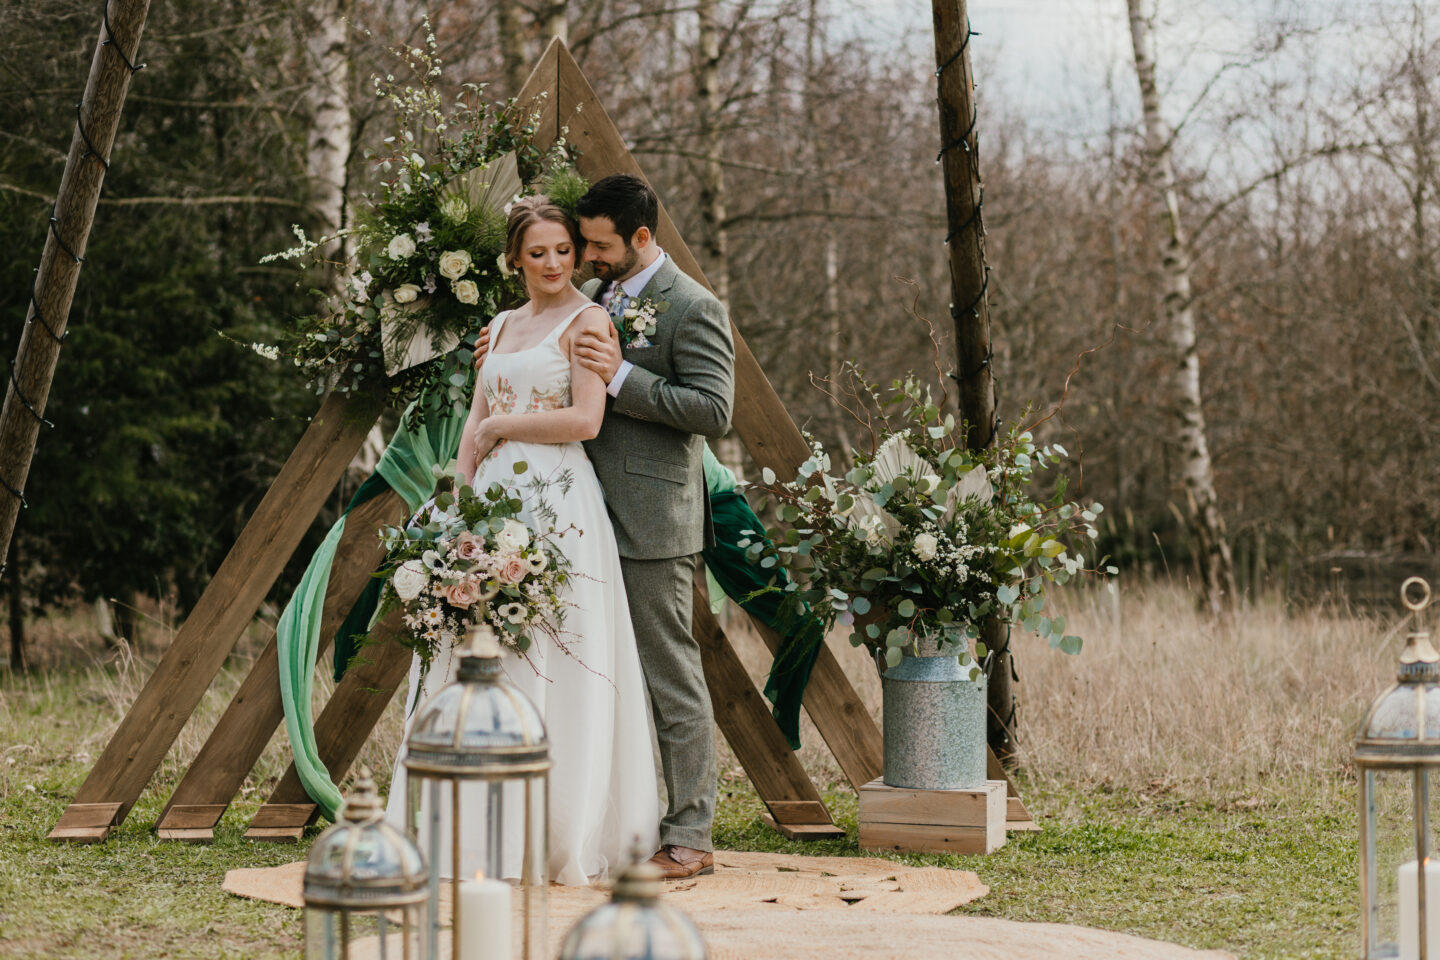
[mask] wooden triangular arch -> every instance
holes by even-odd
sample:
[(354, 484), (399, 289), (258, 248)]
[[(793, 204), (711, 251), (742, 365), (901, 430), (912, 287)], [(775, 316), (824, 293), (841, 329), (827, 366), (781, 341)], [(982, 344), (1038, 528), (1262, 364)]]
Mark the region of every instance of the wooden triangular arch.
[[(49, 837), (80, 842), (98, 842), (126, 818), (381, 411), (378, 399), (328, 397)], [(694, 622), (718, 724), (770, 813), (767, 819), (789, 837), (826, 836), (840, 833), (710, 609), (702, 578), (697, 580)], [(155, 827), (164, 839), (207, 840), (282, 719), (276, 642), (273, 636), (167, 803)], [(549, 45), (518, 98), (538, 104), (541, 114), (537, 146), (545, 150), (562, 132), (579, 149), (579, 172), (593, 180), (618, 171), (644, 175), (565, 45), (557, 39)], [(320, 757), (337, 780), (344, 775), (407, 673), (411, 654), (397, 643), (383, 643), (372, 660), (349, 670), (315, 722)], [(882, 774), (881, 735), (834, 656), (822, 647), (803, 705), (855, 789)], [(737, 330), (733, 426), (757, 465), (790, 476), (809, 455), (808, 446)], [(337, 552), (322, 613), (321, 644), (328, 644), (381, 558), (375, 527), (403, 512), (403, 502), (391, 491), (353, 510)], [(247, 837), (294, 840), (319, 815), (292, 766), (252, 821)], [(661, 205), (658, 241), (682, 270), (704, 283), (703, 272)], [(394, 619), (376, 626), (380, 637), (398, 629)], [(759, 630), (773, 651), (779, 639), (763, 625)], [(1011, 820), (1029, 818), (1013, 796)]]

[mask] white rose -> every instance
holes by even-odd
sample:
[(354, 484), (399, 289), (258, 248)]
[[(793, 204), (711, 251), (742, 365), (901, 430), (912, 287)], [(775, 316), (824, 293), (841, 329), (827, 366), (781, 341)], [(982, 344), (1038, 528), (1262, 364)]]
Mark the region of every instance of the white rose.
[(395, 571), (392, 580), (395, 591), (401, 600), (408, 603), (419, 596), (429, 579), (426, 567), (421, 561), (412, 559), (404, 563)]
[(507, 553), (516, 553), (528, 546), (530, 539), (530, 532), (525, 525), (512, 519), (507, 519), (503, 528), (496, 535), (496, 544), (501, 551)]
[(941, 485), (941, 480), (937, 475), (931, 474), (927, 474), (920, 478), (921, 491), (927, 494), (934, 492)]
[(514, 274), (507, 261), (506, 253), (503, 250), (497, 257), (497, 265), (502, 276), (508, 277)]
[(465, 304), (472, 305), (478, 303), (479, 295), (478, 285), (473, 281), (466, 279), (453, 283), (452, 289), (457, 300)]
[(392, 297), (395, 303), (400, 304), (410, 303), (416, 300), (420, 292), (420, 287), (412, 283), (405, 283), (396, 288), (392, 293)]
[(938, 541), (934, 535), (927, 533), (921, 533), (914, 538), (914, 551), (919, 560), (926, 561), (934, 559), (938, 550)]
[(417, 248), (414, 239), (408, 234), (401, 233), (392, 238), (387, 247), (387, 254), (391, 259), (400, 260), (406, 259), (415, 254)]
[(438, 263), (439, 272), (445, 278), (453, 281), (458, 279), (468, 271), (473, 263), (470, 253), (464, 250), (458, 251), (447, 251), (441, 254)]

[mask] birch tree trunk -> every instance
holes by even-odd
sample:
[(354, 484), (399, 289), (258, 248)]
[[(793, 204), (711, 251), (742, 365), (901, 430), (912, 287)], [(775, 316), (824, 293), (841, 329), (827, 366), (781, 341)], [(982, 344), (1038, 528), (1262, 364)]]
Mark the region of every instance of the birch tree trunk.
[(730, 292), (726, 202), (721, 121), (723, 104), (719, 78), (720, 52), (720, 28), (718, 20), (718, 0), (700, 0), (697, 4), (698, 24), (695, 87), (697, 124), (702, 162), (700, 197), (700, 212), (706, 227), (702, 244), (707, 274), (713, 285), (716, 296), (728, 309)]
[(1132, 46), (1144, 122), (1143, 174), (1159, 205), (1161, 282), (1160, 319), (1171, 348), (1174, 367), (1173, 400), (1181, 459), (1180, 471), (1207, 604), (1213, 614), (1220, 614), (1234, 601), (1236, 593), (1231, 554), (1215, 492), (1202, 400), (1195, 317), (1192, 302), (1190, 270), (1191, 248), (1182, 227), (1171, 149), (1172, 132), (1161, 117), (1151, 23), (1141, 12), (1141, 0), (1127, 0)]
[(513, 0), (499, 0), (497, 7), (497, 29), (499, 36), (502, 58), (503, 70), (507, 85), (507, 94), (512, 96), (519, 93), (528, 77), (529, 65), (525, 42), (522, 10), (519, 4)]
[[(306, 142), (306, 161), (310, 203), (322, 234), (330, 235), (345, 227), (347, 170), (351, 148), (352, 124), (350, 105), (350, 69), (346, 22), (349, 12), (349, 0), (319, 0), (308, 7), (306, 49), (313, 81), (309, 95), (312, 119)], [(323, 253), (335, 265), (330, 278), (332, 287), (339, 279), (346, 252), (346, 245), (342, 240), (324, 246)]]
[(568, 43), (567, 0), (556, 0), (543, 6), (541, 10), (540, 19), (543, 34), (547, 43), (550, 38), (558, 37), (562, 42)]
[[(806, 39), (804, 104), (806, 128), (809, 132), (809, 162), (812, 182), (818, 187), (818, 201), (821, 212), (823, 268), (825, 283), (821, 329), (823, 374), (833, 375), (838, 372), (845, 355), (839, 308), (839, 258), (837, 232), (830, 217), (834, 200), (828, 177), (823, 170), (825, 159), (821, 139), (818, 111), (822, 91), (818, 74), (823, 54), (821, 47), (823, 36), (819, 19), (819, 0), (809, 0)], [(841, 449), (849, 449), (849, 443), (843, 443)]]

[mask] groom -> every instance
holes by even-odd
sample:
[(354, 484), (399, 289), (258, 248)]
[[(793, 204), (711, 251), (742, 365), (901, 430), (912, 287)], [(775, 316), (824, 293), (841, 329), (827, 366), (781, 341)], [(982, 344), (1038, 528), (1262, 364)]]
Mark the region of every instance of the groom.
[[(717, 786), (713, 713), (698, 646), (691, 632), (693, 581), (699, 552), (713, 541), (702, 463), (703, 437), (718, 438), (729, 429), (733, 397), (734, 348), (725, 308), (705, 287), (681, 271), (656, 243), (659, 204), (656, 195), (641, 178), (620, 174), (601, 179), (578, 201), (577, 212), (585, 246), (584, 261), (592, 264), (595, 276), (582, 291), (609, 311), (613, 321), (608, 338), (583, 333), (574, 350), (580, 364), (602, 376), (612, 400), (598, 435), (585, 446), (601, 483), (614, 526), (637, 644), (650, 697), (668, 796), (668, 809), (660, 825), (661, 849), (650, 860), (671, 880), (714, 872), (711, 833)], [(482, 340), (476, 356), (481, 357), (489, 342)]]

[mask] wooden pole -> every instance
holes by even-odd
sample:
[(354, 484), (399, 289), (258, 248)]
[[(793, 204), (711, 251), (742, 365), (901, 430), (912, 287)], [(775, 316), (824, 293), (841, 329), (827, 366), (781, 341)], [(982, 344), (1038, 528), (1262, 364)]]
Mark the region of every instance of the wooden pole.
[(56, 200), (29, 307), (0, 416), (0, 550), (0, 563), (6, 557), (23, 500), (23, 493), (69, 313), (131, 75), (140, 67), (136, 59), (150, 0), (108, 0), (82, 101), (77, 106), (77, 122)]
[[(966, 424), (966, 445), (976, 451), (993, 443), (997, 424), (995, 387), (991, 368), (992, 348), (987, 292), (989, 268), (986, 263), (982, 215), (983, 186), (979, 172), (973, 75), (969, 47), (971, 37), (966, 0), (932, 0), (937, 64), (938, 104), (947, 219), (947, 245), (951, 276), (951, 308), (956, 340), (960, 412)], [(993, 617), (982, 625), (982, 638), (991, 654), (987, 666), (989, 713), (988, 738), (991, 749), (1004, 764), (1013, 762), (1015, 755), (1015, 703), (1011, 657), (1006, 627)]]

